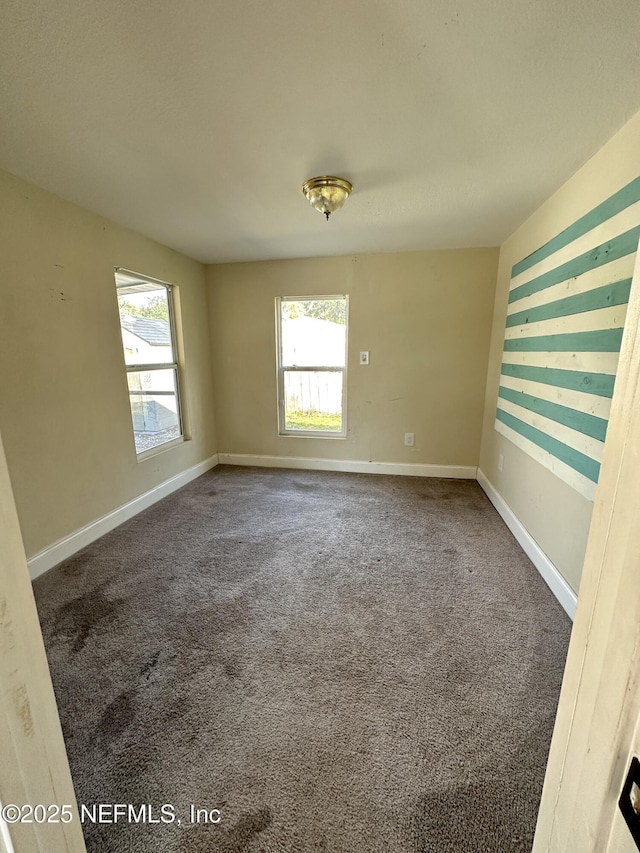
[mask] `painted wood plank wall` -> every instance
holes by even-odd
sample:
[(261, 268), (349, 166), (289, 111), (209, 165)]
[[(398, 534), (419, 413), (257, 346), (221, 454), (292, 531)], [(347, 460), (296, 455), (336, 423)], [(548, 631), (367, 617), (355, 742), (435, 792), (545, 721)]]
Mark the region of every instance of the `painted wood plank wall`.
[(598, 480), (636, 252), (640, 235), (640, 180), (639, 176), (512, 267), (495, 425), (495, 429), (591, 501)]

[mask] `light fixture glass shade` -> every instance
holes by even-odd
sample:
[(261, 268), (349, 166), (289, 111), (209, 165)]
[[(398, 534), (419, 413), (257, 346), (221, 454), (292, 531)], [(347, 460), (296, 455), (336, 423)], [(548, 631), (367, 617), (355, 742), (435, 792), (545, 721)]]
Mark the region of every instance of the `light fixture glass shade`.
[(332, 176), (320, 176), (307, 180), (302, 186), (302, 191), (314, 208), (325, 215), (328, 220), (331, 213), (341, 208), (352, 191), (352, 184), (345, 179)]

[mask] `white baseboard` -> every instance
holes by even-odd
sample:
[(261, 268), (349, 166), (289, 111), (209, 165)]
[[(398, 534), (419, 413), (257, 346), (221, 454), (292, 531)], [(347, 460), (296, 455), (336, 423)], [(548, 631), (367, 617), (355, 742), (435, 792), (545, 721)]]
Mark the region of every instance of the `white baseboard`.
[(569, 617), (573, 620), (576, 612), (577, 596), (551, 561), (531, 536), (502, 497), (479, 467), (477, 473), (477, 481), (520, 545), (543, 578)]
[(316, 458), (223, 453), (219, 453), (219, 464), (280, 468), (331, 471), (428, 477), (462, 479), (476, 479), (477, 469), (472, 466), (436, 465), (413, 463), (396, 463), (327, 459)]
[(198, 477), (218, 464), (218, 455), (215, 454), (204, 461), (174, 476), (148, 491), (38, 553), (28, 560), (30, 575), (34, 579), (94, 541), (160, 500)]

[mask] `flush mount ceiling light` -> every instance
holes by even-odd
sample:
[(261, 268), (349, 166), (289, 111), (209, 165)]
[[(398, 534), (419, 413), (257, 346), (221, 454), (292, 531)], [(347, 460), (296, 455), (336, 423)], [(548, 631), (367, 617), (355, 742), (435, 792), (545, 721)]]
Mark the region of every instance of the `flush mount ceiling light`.
[(341, 208), (352, 191), (352, 184), (347, 179), (331, 176), (320, 176), (307, 180), (302, 186), (302, 191), (312, 206), (326, 216), (327, 222), (331, 213)]

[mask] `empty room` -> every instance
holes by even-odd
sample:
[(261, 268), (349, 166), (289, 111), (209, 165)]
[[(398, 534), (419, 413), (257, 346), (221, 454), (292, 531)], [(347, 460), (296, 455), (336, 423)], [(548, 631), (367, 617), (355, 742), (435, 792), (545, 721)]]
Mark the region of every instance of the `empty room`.
[(640, 589), (637, 583), (640, 359), (640, 10), (635, 3), (430, 3), (321, 4), (145, 3), (24, 0), (3, 5), (0, 161), (0, 697), (0, 853), (312, 853), (629, 853), (640, 848)]

